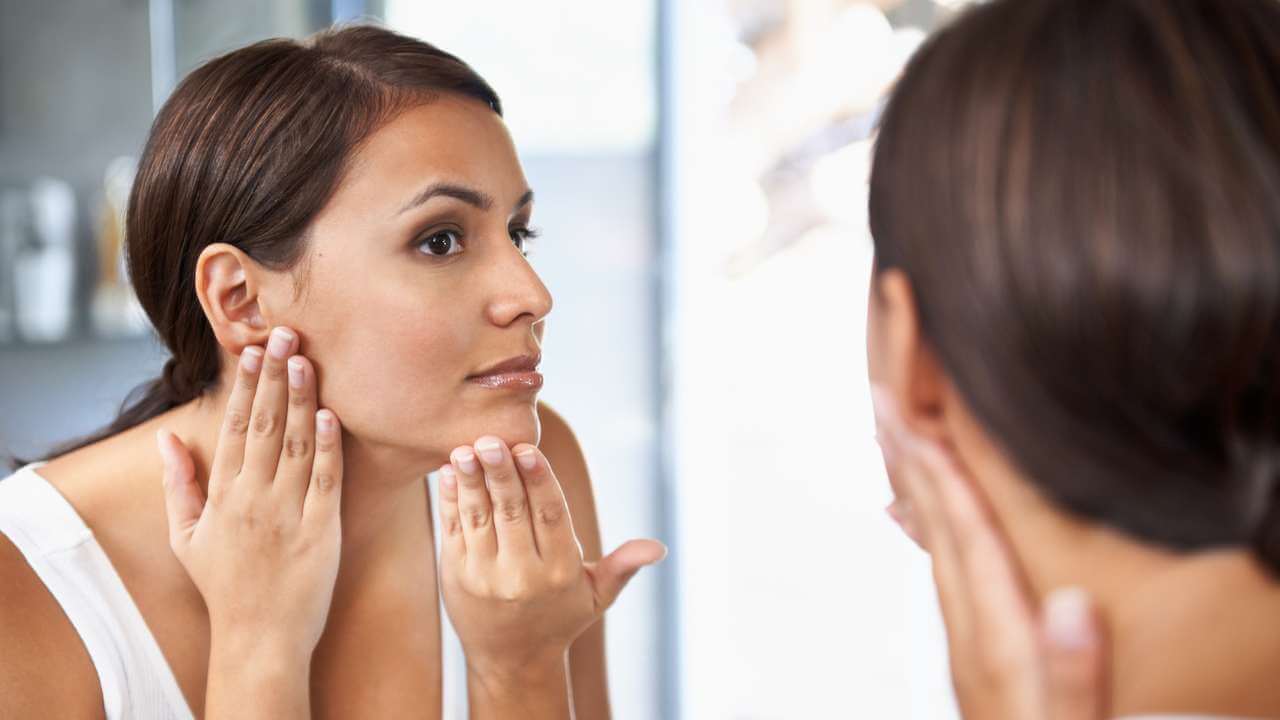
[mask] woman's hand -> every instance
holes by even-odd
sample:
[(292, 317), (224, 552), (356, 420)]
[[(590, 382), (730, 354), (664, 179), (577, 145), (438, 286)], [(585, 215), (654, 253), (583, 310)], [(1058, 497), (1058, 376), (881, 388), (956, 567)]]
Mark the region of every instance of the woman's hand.
[(442, 532), (442, 585), (446, 607), (466, 653), (475, 717), (568, 718), (568, 693), (564, 675), (565, 653), (576, 638), (604, 614), (636, 571), (665, 557), (665, 547), (653, 540), (631, 540), (597, 562), (584, 562), (562, 489), (545, 457), (534, 445), (519, 444), (510, 449), (497, 437), (483, 437), (473, 445), (454, 449), (450, 463), (441, 468), (439, 513)]
[(206, 717), (244, 717), (247, 708), (263, 717), (307, 717), (309, 661), (325, 625), (338, 569), (340, 542), (339, 502), (343, 469), (341, 435), (336, 417), (329, 410), (316, 411), (315, 371), (304, 357), (294, 355), (298, 336), (285, 328), (275, 328), (266, 350), (249, 346), (242, 352), (210, 470), (207, 502), (196, 480), (191, 455), (174, 434), (161, 430), (157, 437), (164, 464), (164, 480), (171, 547), (204, 599), (209, 613), (212, 645)]
[(931, 554), (935, 581), (948, 634), (951, 673), (961, 711), (966, 720), (1101, 720), (1107, 711), (1102, 632), (1085, 593), (1077, 588), (1051, 592), (1040, 609), (1025, 588), (1020, 571), (1000, 531), (996, 528), (971, 479), (967, 477), (953, 453), (907, 428), (889, 394), (875, 391), (878, 436), (897, 498), (895, 516), (913, 539)]

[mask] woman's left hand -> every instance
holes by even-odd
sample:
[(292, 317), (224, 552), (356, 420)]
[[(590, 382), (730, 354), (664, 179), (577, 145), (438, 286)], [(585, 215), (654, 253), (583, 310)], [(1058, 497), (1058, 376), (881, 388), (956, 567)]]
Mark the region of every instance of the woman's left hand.
[[(665, 546), (653, 540), (631, 540), (597, 562), (584, 562), (563, 491), (545, 456), (533, 445), (519, 444), (509, 449), (499, 438), (489, 436), (453, 451), (450, 464), (441, 468), (439, 513), (442, 530), (442, 587), (446, 608), (462, 643), (476, 694), (489, 695), (495, 709), (512, 700), (523, 717), (563, 717), (568, 695), (564, 677), (565, 654), (574, 640), (604, 614), (636, 571), (665, 557)], [(545, 693), (553, 702), (535, 704), (546, 712), (534, 712), (525, 693)], [(494, 709), (492, 716), (506, 716)]]
[(1020, 568), (975, 485), (951, 451), (909, 430), (888, 393), (875, 391), (878, 436), (897, 497), (895, 514), (910, 536), (931, 554), (934, 577), (947, 630), (952, 678), (963, 717), (969, 720), (1099, 720), (1105, 717), (1108, 703), (1104, 669), (1105, 650), (1099, 623), (1082, 589), (1055, 590), (1039, 608), (1023, 582)]

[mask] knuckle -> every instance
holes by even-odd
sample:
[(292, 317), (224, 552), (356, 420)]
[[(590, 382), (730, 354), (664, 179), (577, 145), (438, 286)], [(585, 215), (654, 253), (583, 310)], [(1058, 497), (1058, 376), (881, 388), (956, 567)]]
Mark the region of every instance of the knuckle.
[(291, 436), (285, 439), (284, 450), (286, 457), (293, 459), (301, 459), (307, 457), (310, 452), (310, 444), (306, 438), (301, 436)]
[(257, 375), (241, 367), (236, 376), (238, 385), (240, 389), (251, 392), (256, 389), (257, 381)]
[(473, 507), (467, 508), (464, 512), (468, 525), (475, 530), (480, 530), (490, 527), (491, 515), (485, 508), (479, 507)]
[(301, 408), (308, 406), (310, 403), (310, 395), (303, 389), (292, 389), (289, 395), (289, 404), (294, 407)]
[(446, 519), (444, 529), (448, 537), (456, 537), (462, 534), (463, 531), (461, 522), (459, 516), (451, 516)]
[(273, 433), (279, 425), (278, 417), (272, 411), (263, 410), (254, 415), (252, 421), (252, 425), (254, 432), (260, 435), (268, 435)]
[(315, 483), (319, 492), (323, 493), (327, 493), (332, 491), (336, 484), (336, 478), (334, 474), (330, 472), (322, 470), (317, 472), (315, 478)]
[(557, 503), (548, 503), (538, 507), (536, 511), (537, 520), (541, 524), (547, 527), (557, 527), (563, 522), (565, 514), (563, 507)]
[(526, 516), (526, 505), (522, 498), (513, 498), (500, 501), (495, 508), (497, 516), (504, 522), (508, 524), (516, 524), (522, 521)]
[(567, 570), (567, 568), (560, 566), (552, 568), (549, 572), (547, 580), (550, 585), (555, 588), (561, 589), (569, 586), (575, 578), (573, 574)]
[(245, 435), (249, 426), (249, 419), (244, 413), (234, 410), (228, 410), (225, 417), (225, 423), (229, 433), (241, 436)]
[(283, 380), (286, 373), (285, 363), (277, 361), (269, 361), (264, 364), (262, 372), (267, 379), (275, 381)]
[(487, 472), (486, 476), (489, 482), (496, 485), (505, 485), (510, 484), (513, 480), (513, 474), (509, 468), (498, 468)]

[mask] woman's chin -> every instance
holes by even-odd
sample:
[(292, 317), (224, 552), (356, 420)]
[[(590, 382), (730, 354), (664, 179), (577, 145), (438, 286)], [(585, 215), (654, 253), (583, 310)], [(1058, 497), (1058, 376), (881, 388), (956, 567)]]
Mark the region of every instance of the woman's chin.
[(541, 428), (536, 405), (531, 403), (527, 405), (512, 405), (504, 407), (488, 409), (484, 412), (469, 416), (449, 433), (453, 443), (450, 448), (466, 444), (472, 444), (481, 437), (490, 435), (498, 437), (510, 446), (522, 443), (538, 445)]

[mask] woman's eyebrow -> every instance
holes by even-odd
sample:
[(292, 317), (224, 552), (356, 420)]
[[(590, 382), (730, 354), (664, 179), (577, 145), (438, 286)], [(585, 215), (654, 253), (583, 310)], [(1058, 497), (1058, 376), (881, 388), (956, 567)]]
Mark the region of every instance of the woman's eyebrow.
[(438, 196), (454, 198), (482, 210), (489, 210), (493, 205), (493, 198), (484, 192), (460, 185), (449, 183), (435, 183), (422, 190), (400, 208), (396, 215), (402, 214), (413, 208), (421, 205), (433, 198)]
[[(443, 182), (432, 184), (421, 191), (408, 201), (396, 214), (399, 215), (423, 204), (435, 197), (448, 197), (459, 200), (482, 210), (490, 210), (495, 203), (491, 196), (481, 191), (456, 184)], [(532, 202), (534, 195), (533, 190), (527, 190), (516, 203), (512, 211), (517, 210)]]

